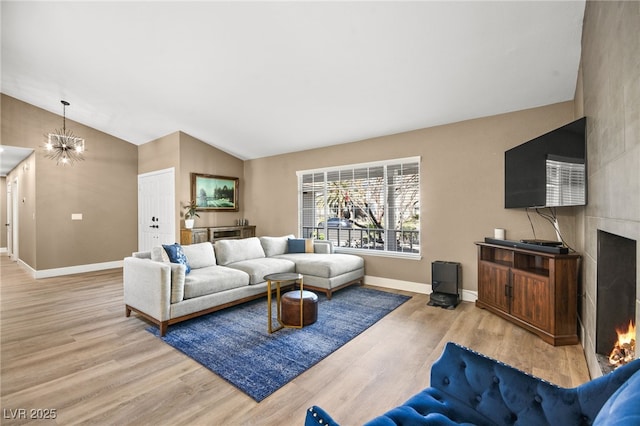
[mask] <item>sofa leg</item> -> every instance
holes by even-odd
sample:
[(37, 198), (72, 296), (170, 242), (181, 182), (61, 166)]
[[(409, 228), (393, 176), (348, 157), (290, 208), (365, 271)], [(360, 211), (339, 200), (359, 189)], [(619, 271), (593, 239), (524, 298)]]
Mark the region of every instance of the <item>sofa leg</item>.
[(163, 321), (159, 323), (159, 332), (161, 337), (165, 336), (168, 326), (168, 321)]
[(330, 289), (326, 291), (327, 300), (331, 300), (332, 296), (332, 292)]
[(126, 317), (130, 317), (131, 313), (131, 309), (127, 304), (125, 307), (125, 315)]

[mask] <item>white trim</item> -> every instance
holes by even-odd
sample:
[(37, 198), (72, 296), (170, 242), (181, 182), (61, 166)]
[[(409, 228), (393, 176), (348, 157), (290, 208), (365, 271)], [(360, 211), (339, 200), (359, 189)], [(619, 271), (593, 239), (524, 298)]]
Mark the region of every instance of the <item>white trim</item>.
[(392, 258), (400, 259), (417, 260), (417, 261), (422, 260), (422, 255), (418, 253), (399, 252), (378, 250), (368, 249), (364, 249), (344, 247), (334, 247), (334, 252), (339, 253), (352, 254), (360, 256), (372, 256)]
[(38, 279), (55, 277), (75, 274), (105, 270), (123, 267), (123, 260), (99, 263), (80, 265), (43, 270), (36, 270), (21, 260), (18, 260), (18, 264), (29, 272), (34, 279)]
[(352, 164), (348, 164), (337, 166), (325, 167), (321, 168), (296, 171), (296, 175), (300, 178), (303, 174), (308, 174), (326, 172), (330, 172), (340, 170), (347, 168), (355, 168), (372, 167), (391, 164), (406, 163), (412, 162), (416, 162), (420, 165), (421, 160), (421, 156), (414, 156), (412, 157), (384, 160), (362, 163)]
[[(375, 286), (417, 293), (424, 294), (428, 294), (432, 293), (432, 288), (431, 284), (412, 282), (387, 278), (365, 275), (365, 284)], [(477, 291), (474, 291), (462, 289), (462, 301), (475, 302), (477, 299)]]
[(8, 251), (7, 247), (0, 247), (0, 253), (7, 253)]
[(138, 174), (138, 177), (146, 177), (165, 173), (172, 172), (173, 172), (175, 176), (175, 167), (169, 167), (171, 168), (162, 169), (144, 173), (140, 174)]
[(429, 294), (432, 292), (431, 285), (429, 284), (399, 280), (381, 277), (365, 275), (365, 279), (364, 280), (365, 284), (399, 290), (414, 292), (414, 293)]

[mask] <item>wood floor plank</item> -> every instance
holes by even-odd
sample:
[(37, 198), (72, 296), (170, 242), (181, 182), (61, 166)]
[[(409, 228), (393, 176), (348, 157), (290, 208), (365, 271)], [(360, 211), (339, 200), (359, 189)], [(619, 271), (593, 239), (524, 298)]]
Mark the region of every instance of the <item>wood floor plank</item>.
[(3, 254), (0, 258), (0, 405), (5, 409), (55, 408), (58, 418), (46, 421), (23, 419), (3, 419), (2, 425), (55, 424), (254, 425), (303, 424), (306, 409), (313, 404), (324, 407), (343, 425), (358, 425), (401, 403), (428, 385), (431, 364), (438, 358), (447, 341), (454, 341), (562, 386), (576, 386), (590, 379), (580, 345), (557, 347), (550, 346), (532, 334), (466, 302), (451, 310), (427, 306), (428, 296), (398, 291), (413, 298), (344, 346), (258, 404), (223, 379), (144, 330), (150, 325), (135, 314), (126, 319), (124, 312), (121, 269), (35, 280)]

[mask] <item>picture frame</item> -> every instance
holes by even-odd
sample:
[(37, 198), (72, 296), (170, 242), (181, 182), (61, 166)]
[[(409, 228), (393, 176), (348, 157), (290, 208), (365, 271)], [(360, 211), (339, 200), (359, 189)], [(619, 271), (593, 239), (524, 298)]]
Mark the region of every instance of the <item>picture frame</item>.
[(238, 196), (239, 198), (239, 178), (233, 177), (203, 174), (197, 173), (191, 173), (191, 199), (195, 201), (198, 211), (230, 211), (235, 212), (239, 211)]

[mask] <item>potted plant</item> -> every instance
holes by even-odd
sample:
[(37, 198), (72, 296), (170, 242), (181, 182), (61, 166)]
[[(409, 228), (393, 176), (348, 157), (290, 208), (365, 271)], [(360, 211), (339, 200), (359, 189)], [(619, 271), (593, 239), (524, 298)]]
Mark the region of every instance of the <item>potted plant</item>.
[(184, 215), (185, 219), (185, 226), (188, 230), (189, 229), (193, 228), (194, 224), (194, 217), (200, 217), (198, 213), (197, 212), (197, 206), (196, 202), (192, 200), (192, 201), (184, 207), (186, 211)]

